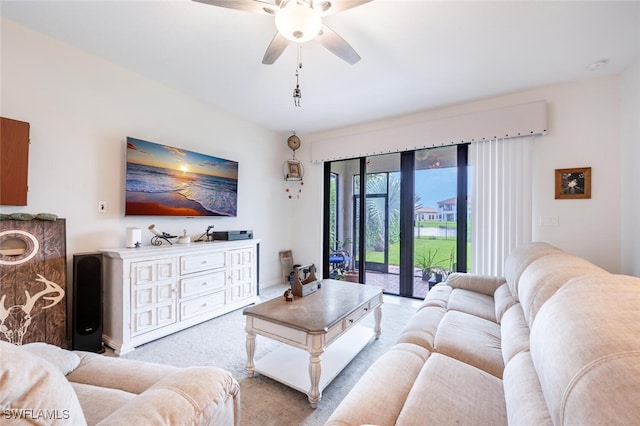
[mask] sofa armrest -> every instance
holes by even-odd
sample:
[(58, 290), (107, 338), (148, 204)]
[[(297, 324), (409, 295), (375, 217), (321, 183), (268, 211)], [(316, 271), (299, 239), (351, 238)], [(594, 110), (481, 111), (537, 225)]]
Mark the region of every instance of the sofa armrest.
[[(75, 351), (74, 353), (79, 356), (80, 362), (76, 369), (67, 375), (67, 379), (71, 382), (85, 384), (105, 388), (118, 389), (129, 393), (140, 394), (161, 380), (179, 371), (178, 367), (135, 360), (106, 356), (89, 352)], [(96, 372), (108, 372), (108, 374), (96, 374)]]
[(102, 426), (112, 425), (117, 426), (148, 424), (234, 425), (239, 425), (240, 403), (240, 388), (238, 383), (227, 371), (214, 367), (188, 367), (167, 376), (115, 411), (98, 424)]
[(448, 276), (446, 284), (453, 288), (463, 289), (473, 291), (493, 297), (496, 289), (506, 282), (505, 277), (500, 277), (486, 276), (467, 273), (462, 273), (454, 272)]

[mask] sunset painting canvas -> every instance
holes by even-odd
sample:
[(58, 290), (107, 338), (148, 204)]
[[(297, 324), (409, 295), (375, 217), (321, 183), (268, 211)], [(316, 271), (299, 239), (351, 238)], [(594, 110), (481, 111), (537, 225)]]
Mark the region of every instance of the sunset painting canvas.
[(169, 146), (127, 137), (125, 215), (193, 216), (237, 216), (238, 166), (237, 162), (185, 150)]

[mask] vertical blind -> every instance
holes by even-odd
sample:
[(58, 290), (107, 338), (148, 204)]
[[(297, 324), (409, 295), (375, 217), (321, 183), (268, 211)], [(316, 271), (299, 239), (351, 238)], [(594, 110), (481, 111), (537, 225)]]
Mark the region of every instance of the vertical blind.
[(471, 186), (470, 202), (472, 211), (472, 252), (471, 272), (483, 275), (502, 276), (505, 257), (516, 247), (532, 241), (532, 153), (534, 136), (488, 140), (471, 144), (469, 150), (469, 159)]

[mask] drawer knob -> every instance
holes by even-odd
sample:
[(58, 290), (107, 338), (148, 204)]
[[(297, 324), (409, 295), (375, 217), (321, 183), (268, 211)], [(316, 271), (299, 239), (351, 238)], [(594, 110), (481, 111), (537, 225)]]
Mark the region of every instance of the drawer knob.
[(367, 312), (369, 308), (367, 306), (366, 308), (365, 306), (364, 311)]
[(349, 319), (349, 323), (353, 323), (354, 321), (354, 319)]

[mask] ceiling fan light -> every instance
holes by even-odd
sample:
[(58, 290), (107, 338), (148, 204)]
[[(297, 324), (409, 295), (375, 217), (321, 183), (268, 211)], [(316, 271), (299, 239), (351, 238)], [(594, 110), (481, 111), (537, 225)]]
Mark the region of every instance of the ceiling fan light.
[(314, 39), (319, 33), (322, 27), (322, 21), (319, 12), (315, 11), (307, 2), (290, 1), (276, 13), (275, 19), (275, 23), (278, 30), (284, 37), (291, 41), (298, 42), (305, 42)]

